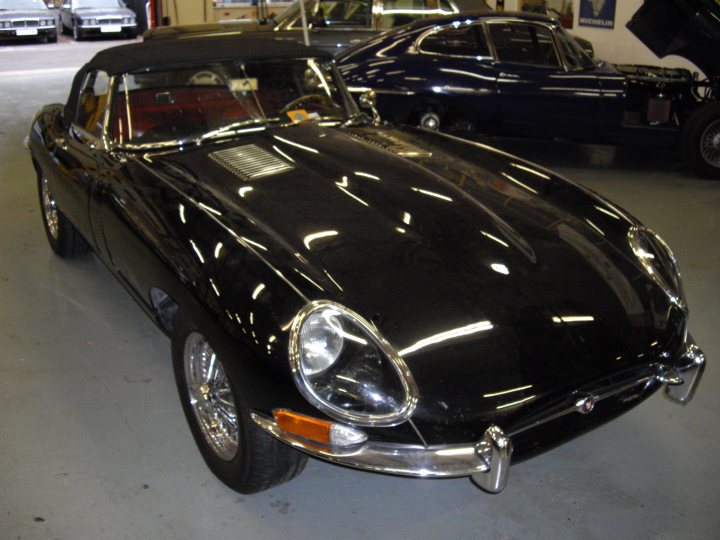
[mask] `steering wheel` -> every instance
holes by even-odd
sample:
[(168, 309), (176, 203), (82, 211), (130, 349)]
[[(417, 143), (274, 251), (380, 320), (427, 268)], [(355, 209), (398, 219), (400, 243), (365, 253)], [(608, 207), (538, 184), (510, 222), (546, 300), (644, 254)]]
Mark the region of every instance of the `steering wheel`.
[(296, 109), (301, 104), (307, 102), (312, 105), (313, 108), (328, 109), (335, 107), (335, 103), (329, 96), (322, 94), (307, 94), (294, 99), (281, 108), (278, 114), (281, 115), (286, 113), (291, 110)]
[(214, 72), (209, 70), (204, 70), (197, 72), (190, 77), (187, 82), (187, 85), (192, 86), (219, 86), (224, 85), (224, 81), (221, 76)]

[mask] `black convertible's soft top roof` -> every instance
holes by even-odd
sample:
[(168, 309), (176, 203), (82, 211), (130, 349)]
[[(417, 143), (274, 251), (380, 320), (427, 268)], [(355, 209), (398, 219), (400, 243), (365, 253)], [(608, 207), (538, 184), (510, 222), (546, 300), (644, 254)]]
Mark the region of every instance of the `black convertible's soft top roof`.
[(246, 60), (307, 57), (322, 58), (333, 58), (330, 54), (321, 50), (305, 46), (292, 39), (284, 39), (271, 35), (254, 32), (246, 33), (231, 33), (223, 32), (216, 35), (207, 34), (179, 36), (172, 40), (154, 40), (115, 47), (98, 52), (86, 66), (86, 69), (101, 69), (112, 75), (156, 67), (168, 67), (224, 60)]
[(230, 33), (225, 32), (215, 35), (208, 34), (180, 36), (170, 40), (155, 40), (114, 47), (100, 51), (75, 75), (68, 99), (64, 108), (64, 117), (68, 123), (72, 121), (75, 115), (80, 87), (87, 73), (94, 70), (102, 70), (111, 75), (115, 75), (148, 69), (180, 67), (227, 60), (251, 60), (293, 58), (317, 58), (332, 59), (332, 55), (321, 50), (299, 44), (295, 39), (283, 39), (271, 34), (262, 35), (258, 33)]

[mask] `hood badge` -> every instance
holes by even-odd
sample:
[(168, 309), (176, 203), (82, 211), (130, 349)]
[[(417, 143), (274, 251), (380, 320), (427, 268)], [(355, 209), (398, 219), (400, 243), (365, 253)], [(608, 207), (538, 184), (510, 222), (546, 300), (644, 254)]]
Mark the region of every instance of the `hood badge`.
[(249, 181), (281, 173), (293, 169), (293, 166), (275, 155), (254, 144), (220, 150), (209, 154), (210, 158), (229, 171), (245, 181)]
[(598, 399), (597, 397), (591, 394), (586, 394), (578, 399), (575, 403), (575, 407), (577, 412), (585, 415), (592, 412)]

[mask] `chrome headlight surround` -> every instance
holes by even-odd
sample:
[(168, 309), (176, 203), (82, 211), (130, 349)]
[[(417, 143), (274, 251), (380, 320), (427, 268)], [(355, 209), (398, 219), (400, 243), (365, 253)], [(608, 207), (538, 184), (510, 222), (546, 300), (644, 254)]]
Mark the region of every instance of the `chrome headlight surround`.
[[(290, 330), (289, 345), (289, 361), (294, 380), (302, 395), (313, 405), (332, 418), (358, 426), (379, 427), (398, 425), (409, 418), (417, 405), (418, 390), (412, 374), (404, 361), (387, 341), (379, 335), (378, 331), (357, 313), (335, 302), (322, 300), (312, 302), (301, 309), (294, 319)], [(312, 358), (312, 339), (323, 332), (327, 335), (336, 333), (336, 337), (330, 336), (330, 355), (318, 361)], [(391, 403), (391, 410), (372, 412), (357, 410), (360, 404), (372, 409), (372, 401)], [(395, 398), (392, 390), (375, 386), (371, 376), (373, 368), (376, 375), (380, 373), (383, 384), (394, 386)], [(371, 397), (365, 401), (344, 404), (338, 401), (344, 397), (350, 401), (362, 393), (362, 398)], [(359, 357), (353, 349), (361, 349), (369, 355), (372, 361)], [(320, 318), (325, 318), (327, 322), (324, 328), (320, 328)], [(388, 409), (388, 405), (383, 403), (381, 408)]]
[(643, 226), (632, 226), (628, 232), (628, 242), (631, 249), (645, 271), (666, 294), (674, 304), (686, 311), (687, 307), (681, 276), (675, 256), (665, 241), (656, 233), (650, 229)]

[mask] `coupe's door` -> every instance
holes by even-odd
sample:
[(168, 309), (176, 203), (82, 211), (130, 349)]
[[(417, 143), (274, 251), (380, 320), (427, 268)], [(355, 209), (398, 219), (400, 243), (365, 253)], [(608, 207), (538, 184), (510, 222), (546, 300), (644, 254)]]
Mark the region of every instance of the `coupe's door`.
[(595, 128), (597, 121), (597, 102), (600, 95), (600, 87), (597, 76), (591, 66), (570, 65), (573, 61), (567, 54), (565, 36), (555, 36), (551, 25), (542, 23), (498, 20), (487, 23), (496, 60), (500, 123), (497, 128), (501, 133), (511, 134), (545, 136), (562, 135), (577, 137)]
[[(320, 0), (307, 5), (307, 20), (310, 33), (309, 37), (312, 46), (320, 48), (332, 53), (336, 53), (349, 46), (365, 41), (377, 33), (371, 27), (371, 0)], [(284, 29), (297, 33), (298, 41), (302, 42), (302, 21), (299, 12), (294, 19), (288, 22)]]
[[(417, 43), (417, 48), (421, 55), (408, 57), (411, 62), (415, 62), (413, 74), (422, 75), (431, 74), (427, 79), (432, 82), (432, 87), (426, 89), (439, 96), (448, 95), (452, 101), (453, 107), (464, 112), (466, 122), (476, 122), (478, 128), (483, 129), (496, 123), (498, 106), (496, 88), (497, 71), (493, 64), (482, 23), (454, 23), (449, 25), (435, 28), (421, 36)], [(417, 79), (421, 80), (425, 78), (418, 75)]]

